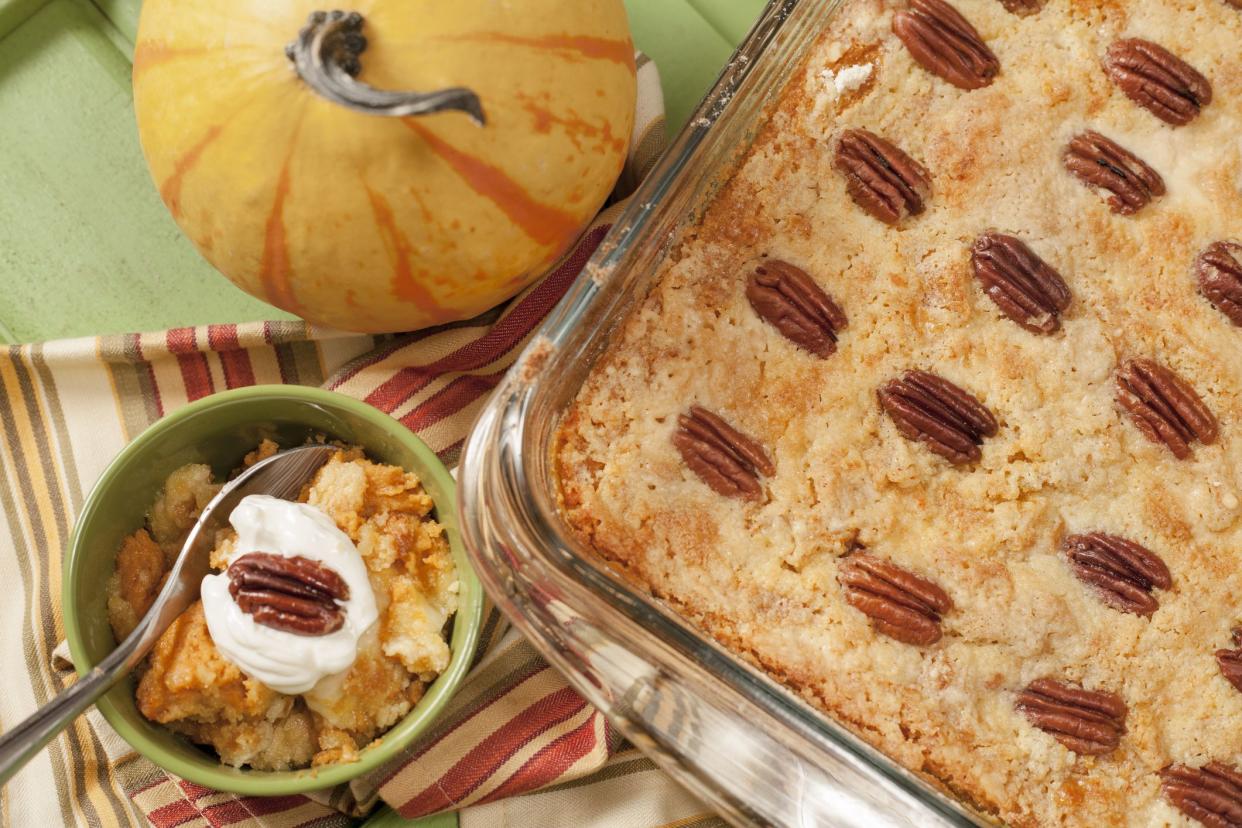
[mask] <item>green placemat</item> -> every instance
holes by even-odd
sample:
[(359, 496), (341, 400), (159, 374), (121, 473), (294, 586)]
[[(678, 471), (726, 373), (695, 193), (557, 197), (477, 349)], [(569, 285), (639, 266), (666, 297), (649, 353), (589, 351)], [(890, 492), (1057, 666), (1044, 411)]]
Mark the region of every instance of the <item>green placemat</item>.
[[(130, 95), (129, 60), (140, 0), (0, 0), (0, 189), (0, 342), (17, 342), (221, 322), (240, 322), (289, 316), (240, 292), (212, 269), (180, 235), (149, 180), (137, 140)], [(636, 43), (656, 61), (663, 76), (670, 127), (679, 128), (763, 5), (763, 0), (627, 0)]]
[(0, 43), (0, 217), (0, 333), (12, 342), (235, 319), (257, 319), (273, 312), (268, 306), (243, 294), (216, 273), (180, 235), (149, 181), (139, 148), (130, 97), (127, 43), (88, 0), (53, 0), (41, 4), (18, 0), (0, 0), (0, 24), (20, 21)]

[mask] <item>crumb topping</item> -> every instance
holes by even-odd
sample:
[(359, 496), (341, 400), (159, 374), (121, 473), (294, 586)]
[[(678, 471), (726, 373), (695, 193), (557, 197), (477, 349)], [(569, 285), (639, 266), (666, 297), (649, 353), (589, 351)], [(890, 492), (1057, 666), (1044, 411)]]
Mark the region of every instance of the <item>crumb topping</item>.
[[(556, 456), (565, 514), (582, 539), (634, 581), (906, 766), (1011, 826), (1195, 825), (1177, 803), (1194, 800), (1186, 779), (1219, 779), (1242, 763), (1242, 698), (1229, 642), (1242, 614), (1242, 332), (1231, 317), (1236, 265), (1213, 246), (1242, 234), (1242, 63), (1242, 14), (1222, 0), (1148, 0), (1128, 2), (953, 0), (1000, 70), (973, 78), (917, 55), (893, 31), (894, 15), (913, 4), (936, 11), (943, 3), (849, 0), (779, 100), (737, 172), (663, 267), (649, 295), (620, 327), (562, 422)], [(818, 358), (750, 305), (745, 293), (755, 260), (787, 262), (809, 275), (849, 318), (829, 358)], [(1194, 117), (1179, 126), (1140, 105), (1104, 69), (1110, 46), (1129, 37), (1157, 43), (1210, 80), (1212, 96), (1196, 96)], [(685, 459), (674, 440), (691, 405), (710, 411), (767, 452), (775, 469), (753, 499), (723, 496)], [(915, 370), (964, 390), (995, 422), (995, 433), (978, 439), (940, 394), (914, 395), (895, 418), (879, 403), (878, 388)], [(1093, 131), (1118, 144), (1160, 177), (1159, 196), (1141, 167), (1133, 180), (1085, 183), (1063, 160), (1071, 141)], [(1058, 687), (1097, 732), (1075, 749), (1031, 688)], [(882, 137), (903, 156), (860, 144), (853, 183), (836, 165), (842, 135), (852, 130)], [(1118, 401), (1118, 382), (1149, 362), (1161, 367), (1137, 392), (1150, 433)], [(907, 579), (845, 583), (849, 559), (873, 554)], [(996, 254), (976, 276), (971, 247), (990, 231), (1022, 242)], [(860, 87), (838, 97), (825, 90), (862, 63), (872, 68)], [(943, 590), (945, 611), (908, 594), (921, 581)], [(929, 187), (881, 159), (886, 154), (917, 161)], [(924, 19), (910, 41), (940, 49)], [(1164, 786), (1161, 771), (1190, 768)]]

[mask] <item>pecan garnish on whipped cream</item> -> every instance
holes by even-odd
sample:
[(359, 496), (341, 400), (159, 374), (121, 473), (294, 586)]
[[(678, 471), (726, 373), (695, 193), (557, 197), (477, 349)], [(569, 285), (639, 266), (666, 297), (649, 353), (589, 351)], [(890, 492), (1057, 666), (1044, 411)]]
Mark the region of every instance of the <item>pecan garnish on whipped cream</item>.
[(953, 603), (945, 591), (933, 582), (909, 572), (888, 561), (872, 555), (859, 553), (848, 557), (842, 565), (840, 579), (845, 588), (847, 602), (868, 616), (876, 630), (903, 643), (921, 646), (933, 645), (942, 637), (941, 616), (953, 608)]
[(1018, 694), (1015, 706), (1032, 724), (1048, 733), (1068, 749), (1083, 755), (1103, 755), (1117, 748), (1124, 733), (1127, 708), (1123, 700), (1114, 693), (1088, 690), (1052, 678), (1042, 678), (1033, 682)]
[(705, 483), (716, 492), (724, 496), (758, 499), (763, 492), (758, 477), (775, 475), (775, 466), (761, 446), (754, 440), (735, 429), (717, 415), (699, 406), (692, 406), (688, 414), (679, 415), (677, 431), (673, 434), (673, 442), (687, 466)]
[(943, 0), (911, 0), (909, 8), (894, 15), (892, 23), (893, 31), (923, 68), (961, 89), (972, 90), (990, 85), (1000, 70), (999, 61), (972, 25), (952, 6)]
[(283, 631), (305, 635), (325, 635), (341, 628), (344, 623), (344, 614), (338, 602), (347, 601), (350, 593), (348, 585), (340, 575), (320, 562), (299, 556), (290, 557), (262, 552), (253, 552), (240, 556), (228, 566), (229, 592), (242, 611), (253, 616), (256, 623)]
[(958, 465), (976, 461), (981, 457), (980, 447), (984, 437), (995, 436), (999, 426), (989, 410), (967, 391), (943, 378), (925, 371), (907, 371), (900, 379), (891, 380), (879, 389), (878, 394), (881, 406), (890, 416), (901, 433), (909, 439), (923, 442), (934, 452)]
[(847, 326), (846, 316), (840, 308), (807, 273), (792, 264), (778, 260), (766, 260), (756, 265), (747, 282), (746, 297), (759, 317), (770, 324), (797, 346), (823, 359), (835, 353), (838, 332)]

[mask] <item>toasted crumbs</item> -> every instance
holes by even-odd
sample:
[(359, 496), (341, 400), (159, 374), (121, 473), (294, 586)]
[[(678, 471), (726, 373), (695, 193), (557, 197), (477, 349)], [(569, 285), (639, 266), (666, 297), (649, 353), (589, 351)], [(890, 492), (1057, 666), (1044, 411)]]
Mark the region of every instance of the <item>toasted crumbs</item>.
[(169, 566), (174, 562), (181, 549), (188, 534), (202, 510), (219, 491), (221, 485), (213, 482), (210, 466), (200, 464), (190, 464), (175, 470), (167, 479), (163, 488), (148, 512), (147, 525), (151, 536), (162, 548)]
[(267, 459), (273, 456), (279, 452), (279, 445), (270, 439), (264, 438), (256, 449), (246, 454), (243, 461), (243, 465), (246, 469), (257, 463)]
[[(675, 241), (648, 294), (619, 325), (563, 419), (554, 447), (561, 509), (583, 542), (634, 582), (897, 761), (1003, 824), (1015, 826), (1193, 825), (1162, 799), (1157, 771), (1170, 764), (1242, 763), (1242, 695), (1223, 678), (1212, 654), (1227, 644), (1242, 591), (1242, 363), (1238, 330), (1199, 293), (1192, 267), (1198, 252), (1242, 229), (1242, 75), (1236, 70), (1242, 15), (1223, 0), (1050, 0), (1039, 12), (1018, 18), (996, 0), (952, 0), (1000, 58), (1001, 72), (990, 87), (963, 93), (921, 68), (891, 32), (892, 16), (907, 0), (847, 0), (784, 92), (772, 103), (758, 136), (699, 221)], [(978, 395), (1000, 422), (975, 465), (959, 469), (903, 436), (878, 406), (876, 387), (912, 368), (935, 372)], [(1122, 359), (1156, 356), (1192, 383), (1220, 422), (1220, 438), (1181, 463), (1120, 417), (1114, 399), (1114, 373)], [(847, 604), (838, 574), (856, 544), (936, 583), (953, 599), (939, 644), (916, 648), (877, 634), (866, 615)], [(1037, 336), (1006, 319), (972, 277), (969, 248), (988, 229), (1018, 236), (1063, 276), (1073, 296), (1059, 333)], [(857, 208), (832, 163), (834, 143), (844, 129), (867, 129), (891, 138), (927, 168), (933, 181), (925, 212), (892, 230)], [(1100, 57), (1118, 37), (1150, 37), (1209, 76), (1216, 95), (1192, 124), (1174, 130), (1122, 95), (1101, 68)], [(830, 359), (808, 355), (757, 316), (744, 295), (748, 263), (765, 256), (793, 263), (815, 279), (850, 318)], [(693, 404), (712, 410), (763, 445), (777, 466), (759, 503), (742, 504), (714, 493), (688, 470), (671, 443), (678, 416)], [(1151, 619), (1116, 611), (1078, 581), (1059, 549), (1065, 535), (1095, 531), (1121, 534), (1161, 555), (1174, 579)], [(1049, 675), (1122, 695), (1130, 711), (1119, 749), (1105, 757), (1080, 758), (1014, 711), (1014, 692)], [(1071, 137), (1095, 127), (1160, 171), (1169, 192), (1133, 217), (1121, 216), (1064, 170), (1059, 156)]]
[(117, 640), (126, 638), (153, 603), (163, 585), (167, 569), (164, 553), (145, 529), (140, 529), (125, 538), (117, 555), (116, 570), (110, 579), (107, 587), (109, 620)]

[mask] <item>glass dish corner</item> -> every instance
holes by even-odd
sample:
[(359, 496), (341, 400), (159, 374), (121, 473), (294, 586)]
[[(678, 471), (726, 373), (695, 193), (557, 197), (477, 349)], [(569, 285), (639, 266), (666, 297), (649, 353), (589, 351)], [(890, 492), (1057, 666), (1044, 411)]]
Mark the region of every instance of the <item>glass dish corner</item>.
[(574, 540), (559, 516), (551, 456), (559, 416), (576, 393), (617, 323), (643, 298), (677, 232), (697, 216), (751, 141), (768, 103), (787, 82), (843, 0), (772, 0), (689, 122), (627, 206), (571, 290), (545, 322), (480, 415), (465, 448), (458, 484), (463, 539), (488, 594), (555, 667), (628, 738), (663, 768), (737, 825), (840, 826), (844, 828), (974, 826), (989, 824), (981, 816), (876, 751), (810, 705), (724, 649), (666, 607), (634, 589)]

